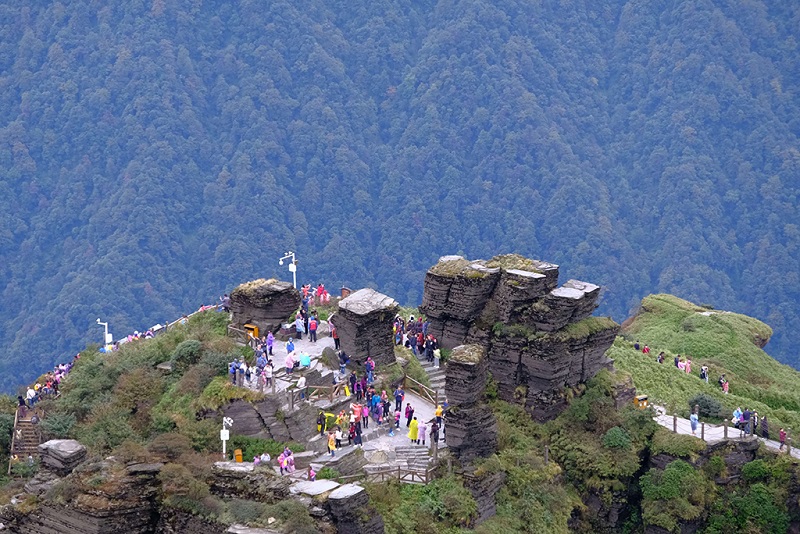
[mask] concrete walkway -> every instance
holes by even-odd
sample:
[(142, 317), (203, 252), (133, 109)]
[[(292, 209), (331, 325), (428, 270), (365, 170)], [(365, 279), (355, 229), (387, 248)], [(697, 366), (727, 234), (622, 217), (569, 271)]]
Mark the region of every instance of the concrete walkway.
[[(656, 422), (662, 426), (672, 431), (676, 429), (678, 434), (687, 435), (692, 435), (691, 422), (687, 419), (681, 417), (673, 418), (673, 416), (667, 415), (665, 409), (660, 406), (654, 406), (658, 414), (655, 418)], [(785, 452), (787, 447), (780, 451), (780, 442), (755, 436), (746, 436), (743, 431), (730, 426), (727, 433), (728, 439), (757, 439), (766, 445), (766, 447), (776, 452)], [(715, 425), (707, 423), (702, 433), (705, 441), (709, 443), (713, 443), (721, 441), (725, 439), (725, 430), (723, 425)], [(796, 458), (800, 458), (800, 451), (792, 447), (791, 455)], [(701, 426), (699, 423), (695, 435), (699, 440), (701, 437)]]

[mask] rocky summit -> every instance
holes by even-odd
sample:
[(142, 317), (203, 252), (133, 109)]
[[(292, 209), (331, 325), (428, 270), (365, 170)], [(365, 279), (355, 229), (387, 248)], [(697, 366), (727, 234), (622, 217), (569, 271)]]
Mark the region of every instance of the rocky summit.
[(467, 343), (481, 344), (486, 350), (489, 370), (497, 384), (500, 398), (510, 402), (522, 403), (536, 420), (550, 420), (566, 408), (567, 389), (584, 383), (601, 369), (612, 363), (603, 355), (613, 342), (620, 326), (610, 319), (590, 316), (598, 304), (600, 289), (597, 285), (572, 279), (558, 288), (558, 265), (511, 254), (496, 256), (489, 260), (470, 261), (460, 256), (444, 256), (426, 273), (422, 309), (430, 322), (430, 332), (439, 338), (443, 346), (451, 348)]

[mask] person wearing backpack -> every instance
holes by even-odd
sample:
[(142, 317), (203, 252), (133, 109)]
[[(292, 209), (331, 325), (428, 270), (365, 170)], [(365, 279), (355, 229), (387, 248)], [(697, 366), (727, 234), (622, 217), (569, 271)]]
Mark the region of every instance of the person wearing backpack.
[(236, 385), (236, 373), (238, 365), (237, 364), (235, 360), (231, 362), (229, 362), (229, 373), (233, 385)]

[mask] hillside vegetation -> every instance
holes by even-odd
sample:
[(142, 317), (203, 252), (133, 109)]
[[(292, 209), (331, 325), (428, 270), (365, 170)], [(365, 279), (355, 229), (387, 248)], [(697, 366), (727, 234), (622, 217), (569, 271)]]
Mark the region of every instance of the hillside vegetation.
[[(773, 432), (777, 432), (777, 424), (800, 430), (800, 372), (771, 358), (761, 347), (770, 339), (771, 329), (764, 323), (743, 315), (701, 307), (671, 295), (659, 294), (644, 298), (640, 310), (623, 328), (623, 337), (619, 337), (608, 353), (617, 368), (630, 373), (638, 390), (651, 396), (652, 400), (685, 415), (689, 413), (689, 399), (702, 392), (718, 400), (723, 406), (722, 416), (729, 419), (736, 406), (756, 409), (761, 416), (768, 414)], [(691, 358), (692, 374), (682, 373), (673, 365), (674, 355)], [(730, 394), (724, 395), (716, 380), (723, 374), (730, 381)], [(711, 371), (708, 385), (699, 378), (700, 367), (705, 364)], [(635, 340), (652, 348), (648, 356), (632, 348)], [(666, 361), (659, 365), (655, 358), (661, 350), (666, 353)]]
[(581, 2), (378, 0), (363, 5), (341, 0), (241, 1), (138, 0), (108, 4), (77, 0), (66, 2), (6, 2), (0, 5), (0, 290), (0, 388), (8, 391), (101, 336), (98, 316), (119, 336), (179, 317), (247, 279), (291, 276), (276, 260), (288, 249), (298, 252), (300, 282), (326, 282), (329, 288), (375, 286), (404, 304), (419, 305), (424, 271), (442, 254), (459, 253), (475, 259), (511, 251), (568, 266), (562, 276), (591, 280), (607, 288), (601, 310), (621, 320), (648, 292), (663, 291), (759, 317), (776, 328), (770, 350), (783, 361), (798, 365), (800, 278), (800, 183), (800, 72), (797, 68), (798, 2), (650, 1)]

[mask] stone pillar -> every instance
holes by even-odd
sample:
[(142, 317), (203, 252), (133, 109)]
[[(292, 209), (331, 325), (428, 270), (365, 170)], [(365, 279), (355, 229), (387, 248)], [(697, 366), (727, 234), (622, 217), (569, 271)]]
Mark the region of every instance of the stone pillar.
[(462, 345), (453, 349), (446, 370), (446, 389), (451, 407), (446, 416), (446, 438), (448, 446), (456, 458), (463, 462), (468, 462), (476, 458), (489, 456), (495, 452), (497, 440), (497, 425), (495, 417), (490, 408), (483, 400), (487, 380), (488, 364), (485, 348), (479, 345)]
[(398, 303), (391, 298), (372, 289), (364, 288), (353, 293), (338, 303), (339, 310), (331, 320), (336, 327), (340, 338), (341, 348), (353, 359), (363, 363), (367, 356), (371, 356), (380, 371), (381, 367), (395, 362), (393, 332), (393, 321), (399, 309)]

